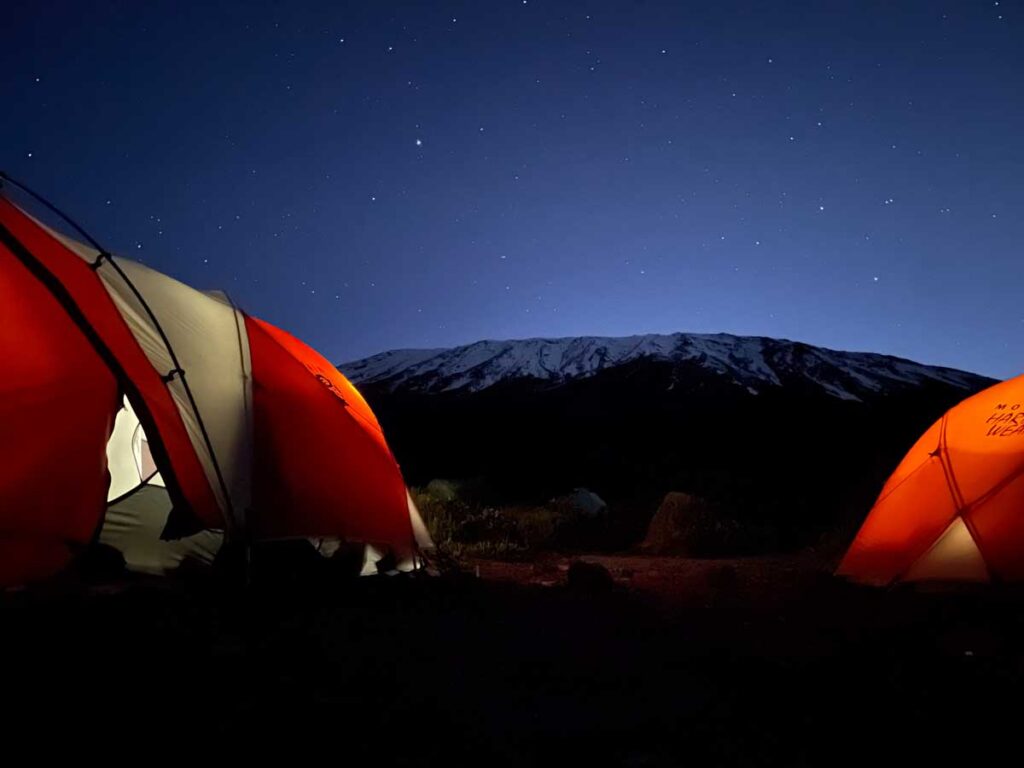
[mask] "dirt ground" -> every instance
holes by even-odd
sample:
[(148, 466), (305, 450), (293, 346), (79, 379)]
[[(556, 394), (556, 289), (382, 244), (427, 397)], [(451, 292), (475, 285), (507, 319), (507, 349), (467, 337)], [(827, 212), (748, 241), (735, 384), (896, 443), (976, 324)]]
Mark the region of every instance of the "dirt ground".
[(1024, 598), (1018, 589), (996, 588), (952, 592), (857, 588), (835, 580), (812, 558), (717, 560), (597, 556), (581, 558), (604, 566), (614, 579), (611, 586), (566, 586), (570, 558), (552, 556), (535, 563), (472, 562), (461, 577), (292, 580), (243, 590), (197, 582), (146, 581), (107, 586), (55, 585), (0, 596), (4, 742), (127, 758), (229, 749), (240, 755), (330, 756), (338, 762), (369, 761), (376, 765), (808, 765), (921, 763), (1018, 762), (1024, 671)]

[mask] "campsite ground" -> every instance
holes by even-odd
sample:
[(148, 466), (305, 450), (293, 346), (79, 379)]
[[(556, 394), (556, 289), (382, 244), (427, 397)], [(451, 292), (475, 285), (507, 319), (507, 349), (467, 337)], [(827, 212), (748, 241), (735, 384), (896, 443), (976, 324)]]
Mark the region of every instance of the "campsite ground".
[(636, 766), (701, 765), (831, 765), (850, 762), (952, 761), (959, 751), (996, 750), (1017, 740), (1024, 665), (1024, 598), (1009, 590), (945, 592), (859, 589), (834, 580), (814, 557), (713, 560), (599, 556), (583, 558), (607, 567), (615, 584), (566, 587), (569, 558), (552, 555), (533, 563), (471, 562), (463, 575), (428, 579), (288, 580), (243, 592), (202, 583), (155, 581), (85, 589), (65, 584), (0, 597), (0, 644), (4, 652), (5, 741), (27, 739), (40, 747), (101, 745), (103, 753), (134, 740), (160, 752), (195, 751), (201, 741), (260, 750), (282, 747), (293, 757), (327, 750), (339, 763), (516, 765), (561, 763)]

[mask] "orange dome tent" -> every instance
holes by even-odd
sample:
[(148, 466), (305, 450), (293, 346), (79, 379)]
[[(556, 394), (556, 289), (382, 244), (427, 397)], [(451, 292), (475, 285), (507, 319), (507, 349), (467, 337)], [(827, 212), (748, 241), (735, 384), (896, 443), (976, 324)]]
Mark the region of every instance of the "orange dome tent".
[(140, 263), (112, 255), (82, 233), (89, 246), (51, 230), (0, 193), (0, 510), (0, 587), (53, 575), (94, 539), (121, 550), (129, 567), (155, 573), (169, 572), (186, 560), (211, 562), (225, 535), (244, 542), (288, 538), (365, 543), (369, 566), (387, 550), (408, 566), (430, 542), (374, 414), (355, 388), (321, 355), (285, 332), (238, 309), (224, 295), (200, 292)]
[(890, 477), (836, 573), (862, 583), (884, 585), (899, 581), (979, 581), (1024, 579), (1024, 375), (993, 386), (961, 402), (942, 417), (917, 442)]

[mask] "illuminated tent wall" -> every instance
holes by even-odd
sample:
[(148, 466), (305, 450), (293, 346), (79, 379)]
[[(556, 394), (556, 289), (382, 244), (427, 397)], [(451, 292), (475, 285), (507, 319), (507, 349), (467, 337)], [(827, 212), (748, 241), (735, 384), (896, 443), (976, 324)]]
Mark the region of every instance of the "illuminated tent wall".
[(969, 398), (952, 408), (918, 440), (887, 482), (878, 499), (838, 569), (838, 574), (859, 582), (882, 585), (898, 581), (979, 581), (1024, 579), (1024, 375), (993, 386)]
[(284, 331), (240, 311), (221, 295), (202, 293), (141, 264), (70, 239), (44, 226), (0, 193), (0, 505), (0, 584), (20, 583), (55, 573), (96, 536), (122, 550), (130, 567), (162, 573), (187, 559), (211, 561), (225, 534), (247, 541), (305, 537), (366, 543), (373, 558), (388, 550), (406, 563), (430, 542), (373, 412), (352, 385), (322, 356)]

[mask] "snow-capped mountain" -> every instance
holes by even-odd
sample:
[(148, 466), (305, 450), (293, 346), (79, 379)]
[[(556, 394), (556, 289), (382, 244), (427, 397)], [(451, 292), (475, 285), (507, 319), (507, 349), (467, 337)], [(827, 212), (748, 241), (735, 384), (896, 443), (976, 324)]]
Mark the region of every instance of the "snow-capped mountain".
[(487, 340), (448, 349), (394, 350), (339, 366), (356, 385), (371, 385), (376, 389), (422, 392), (479, 392), (502, 382), (518, 380), (557, 384), (593, 377), (599, 373), (642, 361), (667, 364), (677, 368), (680, 381), (695, 367), (745, 388), (751, 395), (796, 383), (810, 385), (838, 399), (858, 401), (873, 394), (934, 383), (971, 391), (988, 381), (981, 376), (953, 369), (931, 366), (880, 354), (837, 351), (786, 340), (718, 334), (644, 335), (624, 337), (586, 337), (497, 341)]
[(590, 488), (620, 512), (616, 524), (640, 537), (660, 499), (669, 491), (682, 491), (708, 501), (720, 511), (773, 528), (782, 540), (801, 547), (840, 521), (862, 516), (907, 448), (949, 407), (994, 382), (982, 376), (878, 354), (834, 351), (797, 342), (765, 338), (681, 333), (613, 338), (591, 337), (482, 342), (448, 349), (392, 351), (340, 366), (366, 397), (378, 417), (408, 483), (421, 486), (436, 478), (466, 479), (481, 504), (533, 504), (580, 487)]

